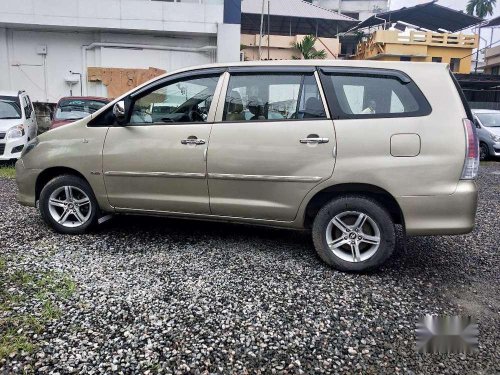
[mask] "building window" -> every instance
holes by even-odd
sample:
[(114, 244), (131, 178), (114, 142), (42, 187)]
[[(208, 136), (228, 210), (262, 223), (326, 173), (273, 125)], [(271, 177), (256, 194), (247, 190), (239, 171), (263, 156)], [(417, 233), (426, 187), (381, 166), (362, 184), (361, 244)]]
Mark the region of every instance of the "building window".
[(491, 73), (493, 75), (500, 75), (500, 66), (494, 66), (493, 68), (492, 66)]
[(400, 59), (400, 61), (407, 62), (411, 62), (412, 60), (410, 56), (401, 56)]
[(450, 63), (450, 68), (452, 72), (459, 72), (460, 68), (460, 64), (461, 60), (460, 58), (451, 58)]
[(442, 57), (432, 57), (432, 62), (437, 63), (441, 63), (442, 61)]

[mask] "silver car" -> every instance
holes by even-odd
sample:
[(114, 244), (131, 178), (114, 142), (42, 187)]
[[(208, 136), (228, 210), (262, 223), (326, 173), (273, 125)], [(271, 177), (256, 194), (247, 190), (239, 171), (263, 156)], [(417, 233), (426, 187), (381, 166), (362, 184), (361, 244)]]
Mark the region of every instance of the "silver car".
[(473, 112), (474, 118), (480, 144), (480, 160), (486, 160), (495, 157), (500, 157), (500, 111), (496, 110), (476, 109)]

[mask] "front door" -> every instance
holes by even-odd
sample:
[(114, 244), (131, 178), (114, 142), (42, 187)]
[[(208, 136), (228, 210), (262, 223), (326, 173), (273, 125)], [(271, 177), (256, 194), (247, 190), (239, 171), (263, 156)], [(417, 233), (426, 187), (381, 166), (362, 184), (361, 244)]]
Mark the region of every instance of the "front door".
[(136, 96), (132, 95), (128, 125), (110, 127), (103, 150), (103, 172), (110, 204), (118, 209), (205, 214), (210, 214), (206, 173), (206, 150), (208, 146), (211, 125), (215, 112), (215, 106), (211, 111), (214, 94), (217, 90), (220, 74), (210, 74), (178, 79), (173, 78)]
[(332, 175), (335, 163), (334, 153), (336, 141), (333, 122), (328, 118), (313, 67), (279, 71), (275, 69), (268, 71), (236, 68), (231, 70), (224, 105), (219, 105), (217, 121), (213, 126), (208, 155), (208, 163), (210, 202), (212, 213), (217, 215), (283, 221), (293, 221), (304, 197), (315, 186)]

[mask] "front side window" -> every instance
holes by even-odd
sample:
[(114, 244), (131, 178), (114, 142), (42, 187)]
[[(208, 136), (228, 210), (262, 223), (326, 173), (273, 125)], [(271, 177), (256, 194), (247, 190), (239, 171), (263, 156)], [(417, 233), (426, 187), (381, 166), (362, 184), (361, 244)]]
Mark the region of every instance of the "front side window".
[(430, 113), (430, 107), (420, 91), (413, 82), (403, 82), (395, 76), (379, 75), (368, 75), (364, 76), (360, 74), (352, 75), (331, 73), (326, 75), (326, 81), (329, 93), (329, 102), (335, 107), (336, 117), (343, 118), (360, 118), (403, 117), (422, 116)]
[(326, 116), (314, 75), (292, 74), (273, 74), (239, 74), (231, 76), (227, 91), (223, 118), (225, 122), (246, 121), (278, 121), (294, 119), (317, 118), (325, 118)]
[(139, 98), (133, 103), (130, 124), (135, 125), (186, 123), (206, 122), (208, 118), (208, 114), (219, 78), (218, 76), (201, 77), (171, 82)]

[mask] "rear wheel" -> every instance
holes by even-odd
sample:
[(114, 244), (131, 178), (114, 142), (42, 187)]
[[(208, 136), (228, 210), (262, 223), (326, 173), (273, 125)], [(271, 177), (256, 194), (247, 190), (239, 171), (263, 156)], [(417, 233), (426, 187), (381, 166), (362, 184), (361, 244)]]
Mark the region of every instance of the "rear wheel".
[(96, 221), (99, 208), (91, 187), (86, 181), (78, 177), (70, 175), (64, 175), (55, 178), (45, 185), (40, 195), (39, 207), (43, 219), (55, 230), (60, 233), (69, 234), (80, 234), (86, 232)]
[(487, 160), (489, 157), (489, 151), (488, 146), (484, 143), (480, 143), (480, 149), (479, 147), (480, 155), (480, 160), (483, 161)]
[(313, 224), (313, 241), (318, 255), (328, 264), (339, 270), (359, 272), (375, 269), (384, 263), (393, 253), (395, 246), (395, 231), (394, 224), (390, 215), (379, 203), (369, 198), (361, 196), (344, 196), (327, 203), (318, 213)]

